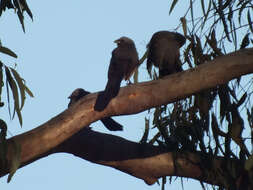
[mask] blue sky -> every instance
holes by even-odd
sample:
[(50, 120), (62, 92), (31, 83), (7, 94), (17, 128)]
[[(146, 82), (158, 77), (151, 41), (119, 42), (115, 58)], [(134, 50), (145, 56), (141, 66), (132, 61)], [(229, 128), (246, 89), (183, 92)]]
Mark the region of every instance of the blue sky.
[[(62, 1), (58, 0), (52, 1), (27, 1), (34, 16), (33, 23), (26, 15), (25, 20), (26, 33), (24, 34), (17, 18), (13, 11), (4, 12), (0, 20), (1, 31), (0, 36), (3, 45), (9, 47), (19, 56), (17, 60), (1, 55), (1, 59), (9, 63), (17, 63), (17, 70), (25, 80), (36, 97), (27, 99), (23, 112), (23, 128), (19, 126), (17, 119), (10, 121), (7, 110), (0, 110), (1, 117), (7, 121), (9, 128), (8, 136), (19, 134), (38, 126), (64, 110), (68, 102), (67, 98), (74, 89), (81, 87), (93, 92), (103, 90), (107, 80), (107, 71), (112, 51), (115, 47), (114, 40), (122, 36), (127, 36), (134, 39), (140, 58), (145, 51), (146, 45), (154, 32), (161, 30), (173, 30), (178, 26), (180, 18), (186, 10), (185, 4), (179, 4), (171, 15), (169, 15), (169, 1), (134, 0), (122, 1), (117, 0), (97, 1)], [(1, 188), (6, 190), (11, 189), (59, 189), (63, 190), (72, 189), (131, 189), (161, 189), (158, 185), (147, 186), (143, 181), (113, 169), (88, 162), (67, 154), (55, 154), (33, 163), (17, 171), (10, 184), (6, 184), (6, 177), (0, 179)], [(144, 112), (136, 115), (114, 117), (125, 127), (123, 132), (110, 132), (113, 134), (118, 135), (133, 141), (140, 141), (144, 128), (144, 117), (148, 114)], [(201, 189), (199, 183), (189, 180), (184, 183), (186, 189)], [(140, 68), (140, 81), (149, 80), (144, 63)], [(91, 125), (94, 130), (110, 133), (103, 128), (102, 122), (96, 122)], [(167, 186), (168, 190), (181, 189), (180, 179)], [(182, 32), (181, 28), (178, 32)]]

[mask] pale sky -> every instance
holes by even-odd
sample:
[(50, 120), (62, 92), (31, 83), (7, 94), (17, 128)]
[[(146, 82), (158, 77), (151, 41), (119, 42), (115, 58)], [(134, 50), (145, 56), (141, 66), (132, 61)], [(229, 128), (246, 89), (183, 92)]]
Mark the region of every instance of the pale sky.
[[(134, 39), (140, 58), (145, 51), (146, 45), (154, 32), (161, 30), (174, 30), (178, 25), (186, 9), (185, 4), (178, 4), (172, 15), (169, 15), (169, 1), (133, 0), (123, 1), (119, 0), (93, 1), (33, 1), (27, 0), (28, 4), (34, 16), (33, 22), (25, 15), (25, 23), (26, 33), (24, 34), (17, 17), (13, 11), (4, 12), (0, 20), (1, 31), (0, 36), (3, 45), (9, 47), (19, 56), (17, 60), (0, 54), (1, 58), (6, 63), (17, 63), (17, 70), (25, 80), (36, 98), (27, 98), (23, 111), (23, 125), (21, 130), (16, 118), (12, 122), (9, 118), (7, 109), (0, 111), (1, 116), (8, 123), (9, 137), (32, 129), (46, 122), (66, 109), (68, 102), (67, 98), (73, 90), (80, 87), (93, 92), (103, 90), (107, 80), (107, 71), (112, 51), (115, 47), (113, 41), (122, 36), (127, 36)], [(156, 184), (149, 186), (141, 180), (114, 169), (85, 161), (68, 154), (61, 153), (52, 155), (35, 162), (17, 171), (11, 182), (7, 184), (7, 177), (1, 178), (0, 183), (1, 188), (6, 190), (23, 189), (30, 190), (59, 189), (64, 190), (73, 189), (77, 190), (86, 189), (107, 189), (116, 190), (121, 189), (156, 190), (161, 188)], [(124, 127), (124, 132), (110, 132), (105, 129), (100, 121), (92, 124), (93, 129), (121, 136), (129, 140), (138, 142), (141, 138), (144, 130), (144, 118), (148, 114), (145, 112), (135, 115), (115, 117)], [(184, 189), (202, 189), (198, 182), (185, 179)], [(167, 183), (166, 188), (172, 190), (181, 189), (180, 179), (173, 178), (171, 185)], [(140, 68), (140, 81), (150, 80), (148, 77), (145, 63)], [(122, 87), (127, 83), (122, 82)], [(182, 29), (178, 30), (182, 34)]]

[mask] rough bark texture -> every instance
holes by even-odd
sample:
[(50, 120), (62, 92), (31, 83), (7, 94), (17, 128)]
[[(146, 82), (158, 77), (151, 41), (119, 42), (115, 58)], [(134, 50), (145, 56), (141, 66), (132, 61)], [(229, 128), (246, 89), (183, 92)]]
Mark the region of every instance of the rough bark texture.
[[(245, 49), (216, 59), (200, 66), (196, 68), (172, 75), (159, 80), (141, 83), (121, 88), (118, 96), (110, 102), (104, 111), (100, 112), (94, 111), (93, 107), (96, 99), (97, 93), (88, 95), (80, 100), (79, 102), (42, 125), (32, 130), (20, 135), (18, 135), (8, 140), (9, 149), (8, 150), (8, 157), (9, 163), (13, 153), (11, 140), (21, 144), (21, 164), (25, 165), (43, 156), (59, 151), (60, 146), (62, 151), (69, 152), (79, 156), (98, 149), (103, 151), (95, 151), (96, 159), (82, 156), (83, 158), (98, 163), (114, 167), (127, 173), (143, 179), (149, 184), (153, 184), (158, 177), (166, 175), (173, 175), (184, 176), (203, 180), (213, 184), (220, 184), (214, 179), (211, 181), (202, 174), (199, 166), (191, 163), (199, 162), (200, 157), (196, 154), (189, 153), (188, 160), (181, 157), (177, 157), (177, 162), (183, 165), (184, 170), (176, 170), (173, 161), (171, 153), (149, 145), (128, 144), (126, 151), (122, 147), (117, 151), (125, 151), (120, 153), (116, 152), (104, 152), (109, 151), (114, 144), (112, 137), (103, 134), (101, 138), (105, 143), (92, 146), (92, 137), (80, 138), (84, 141), (90, 138), (86, 143), (88, 143), (83, 150), (76, 149), (76, 152), (70, 152), (76, 147), (71, 143), (69, 148), (62, 149), (62, 143), (67, 139), (74, 141), (79, 139), (73, 135), (82, 134), (83, 128), (93, 122), (107, 116), (134, 114), (159, 105), (170, 103), (205, 89), (213, 87), (220, 84), (223, 84), (234, 78), (253, 72), (253, 49)], [(5, 170), (0, 170), (0, 176), (5, 175), (8, 171), (8, 166)], [(123, 139), (118, 146), (124, 146)], [(107, 149), (104, 149), (101, 145), (111, 147)], [(103, 159), (109, 155), (109, 160)], [(88, 149), (90, 145), (93, 149)], [(133, 157), (128, 156), (133, 155)]]

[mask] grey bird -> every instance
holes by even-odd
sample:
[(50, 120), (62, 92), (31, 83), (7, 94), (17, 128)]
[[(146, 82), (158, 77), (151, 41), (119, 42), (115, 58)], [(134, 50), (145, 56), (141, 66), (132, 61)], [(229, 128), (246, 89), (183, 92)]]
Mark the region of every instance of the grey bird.
[(179, 49), (184, 45), (186, 40), (184, 36), (176, 32), (162, 31), (161, 31), (154, 33), (148, 45), (147, 46), (148, 50), (147, 61), (147, 68), (150, 74), (151, 74), (151, 70), (152, 66), (153, 65), (159, 68), (159, 77), (161, 77), (178, 72), (179, 72), (183, 71), (181, 65)]
[(131, 76), (139, 65), (138, 53), (137, 53), (134, 41), (127, 37), (122, 37), (117, 40), (113, 42), (117, 43), (117, 47), (112, 51), (112, 56), (110, 62), (108, 73), (108, 79), (107, 84), (105, 90), (99, 93), (94, 107), (94, 110), (99, 111), (103, 111), (109, 103), (111, 99), (117, 96), (119, 91), (121, 82), (123, 79), (129, 81), (129, 80)]
[[(69, 105), (68, 103), (68, 107), (70, 107), (80, 99), (85, 96), (89, 94), (90, 94), (90, 92), (83, 90), (85, 89), (79, 88), (75, 90), (74, 90), (70, 96), (68, 97), (70, 100)], [(113, 131), (121, 131), (123, 130), (123, 126), (120, 124), (116, 122), (116, 121), (109, 117), (101, 119), (101, 121), (108, 130)]]

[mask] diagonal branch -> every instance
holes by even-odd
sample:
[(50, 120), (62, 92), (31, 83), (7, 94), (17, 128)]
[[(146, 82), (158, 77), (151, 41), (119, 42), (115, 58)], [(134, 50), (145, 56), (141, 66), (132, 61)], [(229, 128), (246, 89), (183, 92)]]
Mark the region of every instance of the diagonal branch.
[[(89, 124), (106, 116), (134, 114), (156, 106), (173, 102), (205, 89), (214, 87), (217, 85), (223, 84), (242, 75), (248, 74), (253, 72), (253, 48), (238, 51), (216, 59), (193, 69), (178, 73), (156, 81), (145, 82), (121, 88), (118, 96), (114, 98), (103, 112), (96, 112), (93, 108), (97, 94), (91, 94), (83, 98), (75, 105), (61, 113), (44, 124), (32, 130), (12, 138), (8, 140), (9, 149), (7, 157), (9, 164), (13, 154), (11, 143), (11, 141), (15, 141), (21, 145), (21, 161), (22, 165), (29, 163), (39, 157), (56, 147)], [(0, 176), (5, 175), (8, 171), (8, 166), (5, 171), (1, 169)]]

